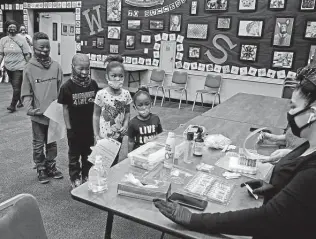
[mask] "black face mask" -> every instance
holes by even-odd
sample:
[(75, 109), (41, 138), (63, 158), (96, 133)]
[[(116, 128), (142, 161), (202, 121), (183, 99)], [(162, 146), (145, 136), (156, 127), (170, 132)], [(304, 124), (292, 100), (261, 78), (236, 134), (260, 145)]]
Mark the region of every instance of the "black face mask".
[(310, 109), (310, 107), (306, 107), (306, 108), (294, 114), (293, 115), (288, 112), (287, 115), (287, 119), (290, 127), (292, 131), (295, 136), (300, 137), (302, 130), (308, 127), (316, 121), (312, 121), (304, 125), (300, 128), (297, 125), (295, 121), (295, 117), (305, 112)]

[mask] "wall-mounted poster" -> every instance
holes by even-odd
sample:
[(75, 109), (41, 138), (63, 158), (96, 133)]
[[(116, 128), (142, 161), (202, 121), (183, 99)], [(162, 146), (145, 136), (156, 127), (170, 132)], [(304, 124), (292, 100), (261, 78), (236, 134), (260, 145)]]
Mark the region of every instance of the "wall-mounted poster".
[(97, 41), (96, 45), (97, 43), (96, 47), (100, 49), (103, 49), (104, 47), (104, 41), (105, 41), (104, 37), (97, 37)]
[(292, 32), (294, 24), (294, 18), (287, 18), (281, 17), (283, 18), (276, 18), (276, 22), (275, 26), (273, 42), (273, 46), (288, 47), (292, 46), (291, 45)]
[(315, 8), (315, 4), (316, 0), (301, 0), (300, 10), (303, 11), (313, 11)]
[(190, 15), (197, 15), (198, 11), (198, 1), (196, 0), (192, 0), (191, 2), (190, 11)]
[(188, 57), (194, 59), (199, 59), (200, 57), (200, 52), (201, 48), (199, 47), (193, 46), (189, 46), (189, 52)]
[(108, 26), (108, 39), (120, 39), (121, 29), (121, 27), (119, 26)]
[(205, 0), (205, 10), (210, 11), (227, 11), (228, 9), (228, 0)]
[(68, 34), (68, 24), (66, 24), (62, 23), (61, 26), (61, 35), (67, 36)]
[(257, 20), (253, 19), (251, 20), (241, 20), (239, 21), (238, 34), (239, 37), (256, 38), (260, 38), (262, 37), (264, 22), (263, 20)]
[(135, 35), (126, 35), (126, 49), (135, 49)]
[(294, 52), (286, 51), (274, 51), (273, 54), (272, 66), (273, 68), (288, 69), (292, 69), (293, 65), (294, 57)]
[(160, 19), (162, 20), (158, 20), (154, 19), (156, 20), (149, 20), (149, 29), (152, 30), (163, 30), (164, 28), (164, 20)]
[(217, 17), (217, 22), (216, 29), (219, 30), (228, 30), (232, 27), (231, 26), (232, 17)]
[(208, 24), (191, 24), (189, 23), (187, 27), (187, 38), (190, 39), (202, 39), (206, 40), (208, 36)]
[(119, 52), (118, 48), (119, 50), (119, 46), (117, 45), (112, 45), (111, 43), (109, 47), (111, 48), (109, 50), (110, 54), (118, 54)]
[(311, 45), (310, 48), (309, 56), (308, 57), (307, 64), (310, 64), (312, 61), (314, 57), (316, 49), (316, 45)]
[(141, 43), (146, 43), (147, 44), (151, 43), (151, 35), (142, 35), (141, 38)]
[(141, 27), (141, 20), (127, 20), (127, 28), (130, 30), (139, 30)]
[(257, 0), (239, 0), (238, 10), (241, 11), (256, 11), (257, 5)]
[(107, 22), (121, 22), (121, 17), (122, 13), (121, 8), (121, 0), (107, 0)]
[(257, 44), (241, 44), (240, 53), (240, 59), (241, 61), (245, 61), (256, 62), (257, 61), (258, 49), (259, 45)]
[(144, 1), (134, 0), (125, 0), (125, 3), (132, 6), (139, 7), (147, 7), (145, 8), (152, 7), (158, 5), (162, 5), (164, 2), (164, 0), (148, 0)]
[(284, 10), (286, 7), (286, 0), (270, 0), (269, 5), (268, 5), (270, 10)]
[(170, 22), (169, 31), (174, 32), (180, 32), (181, 30), (181, 23), (182, 15), (178, 14), (171, 14), (170, 17)]
[(68, 29), (68, 35), (70, 36), (74, 36), (75, 34), (75, 25), (73, 24), (69, 24)]
[(307, 21), (305, 30), (304, 37), (306, 39), (316, 39), (316, 21)]

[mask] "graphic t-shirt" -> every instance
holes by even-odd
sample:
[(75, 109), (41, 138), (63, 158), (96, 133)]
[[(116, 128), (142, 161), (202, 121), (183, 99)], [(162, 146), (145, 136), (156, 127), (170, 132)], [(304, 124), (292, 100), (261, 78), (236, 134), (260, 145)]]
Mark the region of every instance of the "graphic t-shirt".
[(61, 87), (58, 99), (58, 103), (69, 106), (68, 111), (69, 109), (69, 113), (71, 128), (76, 132), (85, 132), (93, 134), (93, 120), (94, 100), (98, 90), (98, 86), (96, 82), (92, 80), (91, 84), (87, 87), (83, 87), (76, 84), (70, 79), (65, 83)]
[(135, 117), (129, 122), (128, 135), (129, 138), (134, 139), (135, 144), (134, 145), (134, 149), (138, 148), (140, 146), (145, 144), (152, 138), (156, 135), (162, 132), (162, 128), (160, 120), (158, 116), (154, 114), (151, 114), (150, 118), (148, 120), (144, 121), (138, 119), (137, 116)]
[(122, 89), (120, 95), (113, 95), (106, 90), (106, 87), (98, 92), (95, 99), (95, 103), (102, 108), (100, 119), (100, 137), (107, 137), (115, 139), (120, 139), (122, 136), (119, 131), (122, 128), (124, 121), (126, 109), (132, 103), (132, 99), (128, 90)]

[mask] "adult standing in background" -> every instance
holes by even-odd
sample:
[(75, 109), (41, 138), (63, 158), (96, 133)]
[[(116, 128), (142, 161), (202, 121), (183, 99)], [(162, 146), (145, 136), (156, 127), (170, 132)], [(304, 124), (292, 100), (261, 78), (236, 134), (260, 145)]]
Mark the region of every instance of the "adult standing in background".
[(26, 29), (27, 28), (23, 25), (21, 25), (19, 31), (20, 34), (23, 38), (24, 36), (27, 42), (31, 49), (32, 45), (33, 46), (32, 42), (32, 38), (31, 36), (27, 34)]
[(7, 36), (0, 39), (0, 64), (4, 59), (4, 66), (6, 70), (9, 77), (9, 82), (11, 83), (13, 90), (13, 94), (11, 103), (9, 107), (7, 107), (10, 113), (16, 111), (16, 107), (23, 107), (21, 99), (21, 88), (23, 77), (23, 71), (26, 64), (30, 58), (30, 48), (25, 38), (18, 34), (18, 24), (14, 20), (10, 20), (5, 23), (5, 27), (7, 31)]

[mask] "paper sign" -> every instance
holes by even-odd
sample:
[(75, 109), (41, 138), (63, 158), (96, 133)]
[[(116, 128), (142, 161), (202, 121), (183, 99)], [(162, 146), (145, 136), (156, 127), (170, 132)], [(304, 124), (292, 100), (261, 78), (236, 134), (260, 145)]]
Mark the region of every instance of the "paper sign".
[(184, 62), (183, 65), (183, 69), (189, 70), (190, 68), (190, 63), (186, 62)]
[(145, 65), (146, 64), (148, 66), (150, 66), (152, 63), (152, 59), (151, 58), (147, 58), (146, 61)]
[(261, 77), (265, 77), (267, 73), (266, 72), (266, 68), (261, 68), (263, 69), (258, 69), (258, 76)]
[(155, 41), (157, 42), (161, 41), (161, 34), (157, 34), (156, 36), (155, 34)]
[(91, 147), (92, 151), (88, 159), (91, 163), (95, 163), (96, 156), (101, 156), (103, 166), (107, 174), (118, 153), (120, 149), (121, 145), (121, 143), (113, 139), (109, 138), (105, 138), (100, 140), (99, 140), (95, 146)]
[(137, 65), (138, 63), (138, 58), (132, 58), (132, 64)]
[(184, 50), (183, 45), (184, 44), (178, 44), (177, 47), (177, 51), (183, 51)]
[(132, 60), (132, 58), (130, 57), (126, 57), (126, 62), (127, 64), (131, 64)]
[(291, 78), (294, 79), (295, 78), (297, 74), (295, 72), (291, 71), (290, 70), (287, 74), (287, 78)]
[(148, 54), (148, 48), (144, 48), (144, 54)]
[(278, 71), (277, 74), (277, 78), (280, 79), (285, 79), (286, 77), (286, 75), (285, 70), (280, 70), (282, 71)]
[(176, 41), (176, 34), (169, 34), (169, 40), (172, 41)]
[(248, 73), (248, 74), (252, 76), (256, 76), (257, 70), (256, 68), (250, 67)]
[(277, 71), (269, 69), (267, 73), (267, 77), (271, 78), (275, 78), (276, 72)]
[(197, 70), (198, 64), (197, 66), (197, 62), (193, 62), (195, 63), (191, 63), (191, 69), (193, 70)]
[(102, 63), (102, 55), (97, 55), (97, 61), (101, 61)]
[(155, 59), (153, 59), (153, 66), (154, 66), (158, 67), (159, 65), (159, 60)]
[(160, 56), (160, 52), (158, 51), (154, 51), (153, 54), (154, 58), (159, 58)]
[(220, 73), (222, 68), (223, 67), (219, 65), (215, 65), (214, 68), (214, 72)]
[(224, 74), (226, 74), (230, 73), (230, 66), (228, 65), (224, 66), (222, 68)]
[(176, 64), (176, 68), (178, 69), (182, 68), (182, 61), (177, 61)]
[(184, 37), (182, 35), (178, 35), (177, 38), (177, 42), (179, 43), (183, 43)]
[(168, 39), (168, 34), (166, 33), (162, 33), (162, 40), (167, 41)]
[(139, 57), (138, 62), (138, 64), (143, 65), (144, 65), (145, 61), (145, 59), (141, 57)]
[(231, 72), (233, 74), (238, 75), (239, 73), (239, 67), (233, 66), (232, 65)]
[(247, 67), (241, 67), (240, 70), (240, 75), (247, 75), (248, 71)]
[(205, 71), (205, 64), (199, 63), (198, 70), (201, 71)]
[(159, 51), (161, 45), (159, 43), (155, 43), (153, 49)]
[(179, 52), (177, 52), (176, 57), (176, 59), (182, 61), (183, 57), (183, 53)]
[(213, 64), (207, 64), (206, 67), (206, 71), (208, 72), (212, 72), (213, 70)]
[(124, 56), (122, 56), (123, 62), (123, 64), (126, 63), (126, 57)]

